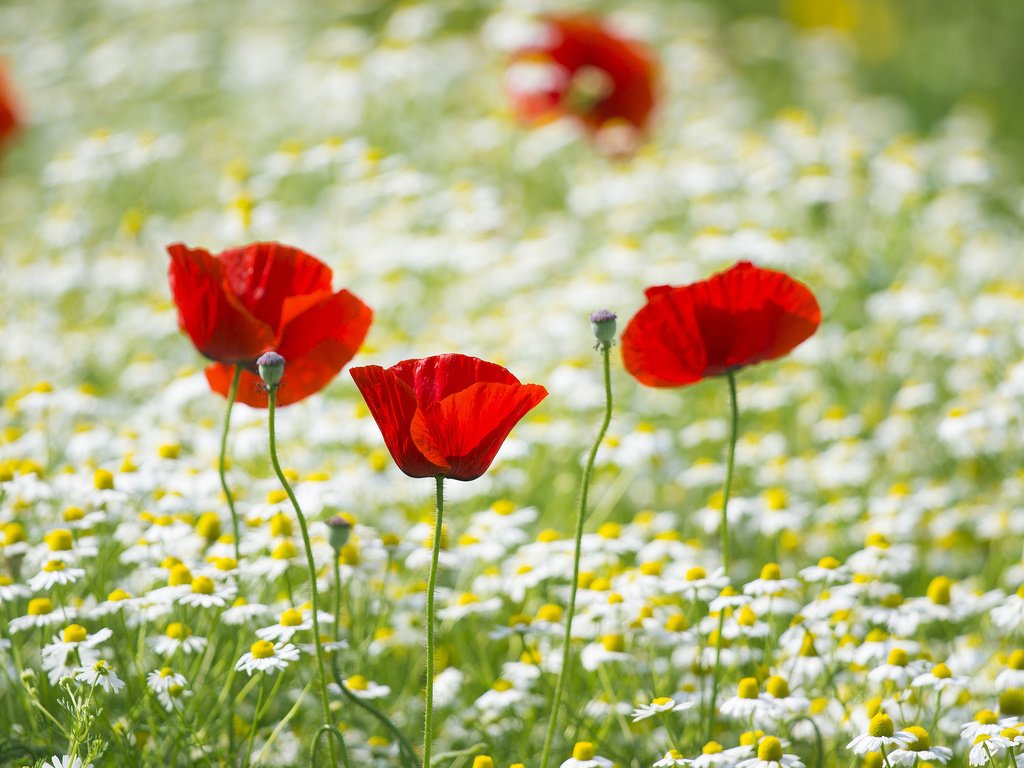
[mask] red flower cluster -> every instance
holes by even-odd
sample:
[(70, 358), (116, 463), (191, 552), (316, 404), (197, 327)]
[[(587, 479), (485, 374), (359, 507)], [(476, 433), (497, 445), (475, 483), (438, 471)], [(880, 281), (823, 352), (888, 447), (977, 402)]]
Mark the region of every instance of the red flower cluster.
[(506, 88), (517, 116), (525, 122), (536, 124), (565, 115), (575, 116), (591, 133), (618, 128), (628, 128), (635, 136), (645, 134), (655, 103), (655, 63), (649, 51), (639, 43), (621, 36), (603, 20), (579, 15), (550, 17), (543, 20), (544, 32), (538, 41), (519, 50), (513, 55), (506, 77)]
[(377, 366), (356, 367), (350, 372), (381, 431), (389, 451), (401, 470), (411, 477), (443, 477), (466, 481), (479, 477), (487, 470), (504, 440), (518, 421), (548, 394), (543, 386), (522, 383), (502, 366), (457, 353), (444, 355), (403, 361), (387, 369)]
[(623, 358), (626, 368), (640, 383), (655, 387), (679, 387), (763, 361), (775, 359), (786, 354), (813, 334), (821, 322), (821, 312), (815, 297), (805, 285), (780, 272), (757, 267), (748, 262), (740, 262), (728, 270), (714, 275), (710, 279), (679, 287), (659, 286), (646, 289), (647, 303), (631, 320), (622, 337)]
[(372, 319), (372, 310), (347, 290), (332, 292), (332, 270), (314, 257), (298, 249), (276, 243), (257, 243), (213, 255), (204, 249), (191, 249), (179, 243), (167, 247), (171, 257), (169, 276), (171, 291), (178, 310), (179, 324), (203, 355), (216, 362), (205, 370), (212, 390), (227, 396), (236, 364), (244, 367), (237, 400), (254, 407), (267, 407), (267, 397), (260, 387), (255, 362), (261, 354), (274, 349), (288, 360), (288, 374), (276, 397), (279, 407), (294, 403), (324, 388), (354, 356), (366, 335)]
[(7, 143), (20, 128), (20, 120), (19, 113), (13, 92), (9, 85), (4, 67), (0, 61), (0, 150)]

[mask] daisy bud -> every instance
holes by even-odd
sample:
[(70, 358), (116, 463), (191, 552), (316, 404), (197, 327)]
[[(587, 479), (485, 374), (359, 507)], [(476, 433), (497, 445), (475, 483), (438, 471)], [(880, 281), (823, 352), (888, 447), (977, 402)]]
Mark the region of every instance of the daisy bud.
[(280, 382), (283, 376), (285, 364), (285, 358), (276, 352), (272, 351), (265, 353), (258, 358), (256, 362), (260, 376), (265, 384), (270, 388), (276, 387)]
[(338, 554), (348, 541), (351, 529), (351, 523), (344, 517), (340, 515), (336, 515), (327, 520), (329, 544)]
[(617, 316), (614, 312), (606, 309), (602, 309), (594, 312), (590, 318), (592, 331), (600, 346), (605, 346), (609, 345), (614, 341), (617, 328), (616, 322)]

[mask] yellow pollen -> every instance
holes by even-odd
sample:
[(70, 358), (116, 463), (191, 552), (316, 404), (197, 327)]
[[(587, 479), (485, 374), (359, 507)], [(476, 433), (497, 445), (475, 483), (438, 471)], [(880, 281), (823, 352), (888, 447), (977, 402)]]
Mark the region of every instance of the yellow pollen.
[(27, 607), (28, 615), (38, 616), (42, 615), (46, 615), (52, 612), (53, 608), (52, 602), (49, 598), (44, 597), (40, 598), (35, 598), (30, 600)]
[(877, 532), (869, 535), (867, 538), (865, 543), (867, 547), (871, 547), (883, 549), (887, 549), (889, 547), (889, 543), (886, 537), (882, 534)]
[(285, 560), (294, 558), (297, 554), (297, 550), (296, 545), (289, 539), (282, 541), (272, 550), (271, 555), (272, 559)]
[(749, 606), (746, 605), (741, 608), (737, 620), (740, 626), (753, 627), (757, 622), (757, 616)]
[(685, 615), (681, 614), (672, 614), (667, 619), (665, 623), (665, 629), (670, 632), (680, 632), (686, 630), (688, 626), (688, 622)]
[(943, 663), (939, 663), (933, 667), (932, 672), (933, 676), (939, 679), (948, 679), (952, 677), (952, 673), (949, 667)]
[(491, 509), (497, 514), (503, 516), (511, 515), (516, 509), (516, 505), (512, 501), (505, 499), (500, 499), (491, 504)]
[(264, 659), (273, 657), (275, 653), (274, 645), (270, 642), (265, 640), (260, 640), (251, 645), (250, 652), (255, 659)]
[(766, 736), (759, 745), (757, 751), (759, 761), (777, 762), (781, 760), (783, 756), (783, 749), (780, 740), (773, 736)]
[(703, 754), (721, 754), (724, 750), (723, 746), (719, 743), (714, 741), (710, 741), (703, 746), (702, 751)]
[(276, 504), (285, 501), (288, 497), (286, 492), (282, 489), (273, 489), (267, 493), (266, 500), (268, 504)]
[(871, 737), (879, 738), (880, 737), (892, 737), (895, 732), (895, 727), (891, 718), (883, 712), (880, 712), (871, 719), (869, 726), (869, 733)]
[(164, 667), (160, 669), (159, 674), (161, 678), (165, 678), (173, 676), (174, 672), (170, 667)]
[(871, 630), (865, 638), (865, 642), (877, 643), (884, 642), (888, 636), (883, 630), (876, 628)]
[(479, 598), (475, 594), (471, 593), (465, 593), (459, 596), (458, 605), (463, 606), (474, 604), (479, 602)]
[(175, 622), (168, 625), (166, 632), (167, 637), (177, 640), (183, 639), (189, 637), (191, 634), (191, 630), (185, 625), (179, 622)]
[(1012, 741), (1020, 736), (1020, 731), (1014, 728), (1006, 728), (1001, 730), (999, 735)]
[(270, 522), (270, 526), (271, 534), (276, 537), (291, 537), (293, 528), (291, 519), (283, 513), (279, 512), (271, 517)]
[(552, 623), (556, 623), (561, 621), (563, 614), (563, 609), (558, 605), (549, 603), (541, 606), (538, 610), (536, 616), (538, 620)]
[(572, 756), (575, 760), (586, 761), (592, 760), (595, 755), (595, 750), (592, 743), (588, 742), (577, 742), (574, 746)]
[(112, 473), (107, 470), (101, 469), (96, 469), (94, 475), (93, 483), (96, 490), (114, 490), (114, 477)]
[(346, 679), (346, 685), (350, 690), (365, 691), (369, 689), (369, 681), (364, 675), (354, 675)]
[(1018, 716), (1024, 714), (1024, 689), (1016, 688), (1010, 688), (1001, 692), (998, 698), (999, 709), (1002, 716)]
[(181, 446), (178, 444), (163, 444), (158, 447), (158, 454), (160, 458), (167, 459), (175, 459), (179, 458), (181, 451)]
[(602, 636), (601, 640), (602, 646), (608, 651), (618, 653), (624, 652), (625, 648), (625, 640), (622, 635), (614, 634)]
[(43, 572), (56, 572), (66, 570), (66, 565), (63, 561), (55, 560), (49, 560), (43, 567)]
[(931, 581), (927, 589), (927, 596), (935, 605), (948, 605), (951, 601), (951, 589), (953, 585), (953, 581), (947, 577), (943, 576), (936, 576)]
[(790, 689), (786, 680), (780, 676), (776, 675), (771, 677), (766, 681), (765, 688), (766, 692), (776, 698), (787, 698), (790, 694)]
[(209, 542), (216, 540), (221, 534), (221, 527), (220, 520), (217, 514), (212, 512), (205, 512), (199, 516), (195, 526), (195, 529), (198, 534)]
[(493, 690), (500, 692), (508, 691), (513, 687), (511, 682), (503, 679), (497, 679), (492, 686)]
[(909, 659), (907, 652), (903, 649), (899, 648), (893, 648), (888, 655), (887, 662), (889, 665), (903, 667), (907, 666)]
[(613, 522), (608, 522), (600, 525), (597, 531), (598, 536), (607, 539), (618, 539), (621, 535), (621, 525)]
[(922, 751), (930, 749), (930, 738), (928, 732), (922, 727), (914, 725), (903, 728), (905, 732), (909, 733), (915, 737), (915, 741), (906, 748), (912, 751)]
[(81, 520), (85, 517), (85, 512), (82, 508), (75, 506), (70, 506), (63, 511), (63, 519), (67, 522), (71, 522)]
[(213, 594), (215, 590), (215, 584), (211, 578), (204, 576), (200, 576), (193, 579), (191, 586), (192, 592), (198, 594)]
[(675, 703), (673, 699), (668, 697), (659, 697), (652, 700), (652, 705), (657, 706), (665, 706), (671, 703)]
[(180, 563), (171, 567), (168, 580), (169, 586), (180, 586), (189, 584), (193, 581), (193, 576), (189, 568), (185, 565)]
[(988, 740), (990, 738), (989, 734), (985, 733), (978, 733), (975, 739), (974, 744), (978, 744)]
[(67, 529), (56, 529), (49, 532), (44, 536), (44, 540), (51, 551), (68, 551), (72, 549), (73, 545), (73, 539), (72, 532)]
[(840, 567), (840, 562), (835, 557), (827, 556), (820, 559), (818, 563), (818, 567), (828, 570), (834, 570)]
[(992, 725), (998, 723), (998, 715), (994, 712), (990, 710), (980, 710), (975, 717), (975, 721), (980, 724), (987, 725)]
[(494, 768), (494, 763), (492, 757), (485, 755), (479, 755), (473, 758), (472, 768)]
[(737, 692), (737, 697), (744, 699), (757, 699), (759, 695), (759, 686), (756, 678), (748, 677), (741, 680), (738, 685)]
[(107, 601), (112, 602), (118, 602), (129, 599), (131, 598), (131, 594), (122, 589), (118, 588), (108, 594)]
[(537, 537), (537, 541), (543, 543), (552, 543), (560, 540), (560, 534), (556, 530), (548, 528), (550, 529), (545, 529), (540, 532)]
[(662, 572), (663, 566), (661, 562), (653, 561), (649, 561), (640, 564), (640, 570), (643, 575), (650, 576), (659, 576)]
[(685, 574), (685, 579), (688, 581), (694, 581), (704, 579), (708, 576), (705, 569), (699, 566), (695, 566), (688, 569)]
[(288, 627), (300, 626), (303, 622), (303, 618), (302, 614), (298, 609), (290, 608), (282, 612), (280, 619), (280, 625)]
[(1016, 649), (1010, 655), (1007, 664), (1009, 668), (1017, 671), (1024, 669), (1024, 650)]
[(87, 632), (85, 628), (77, 624), (71, 624), (64, 629), (63, 634), (63, 641), (66, 643), (79, 643), (85, 641), (87, 636)]

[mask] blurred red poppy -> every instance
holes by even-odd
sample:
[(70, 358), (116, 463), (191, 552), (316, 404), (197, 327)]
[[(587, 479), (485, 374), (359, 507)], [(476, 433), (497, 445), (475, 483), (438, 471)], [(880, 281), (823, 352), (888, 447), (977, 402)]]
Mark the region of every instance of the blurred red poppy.
[(314, 257), (298, 249), (276, 243), (255, 243), (214, 255), (203, 249), (191, 249), (180, 243), (167, 246), (170, 255), (169, 278), (172, 295), (178, 309), (179, 326), (191, 338), (199, 352), (216, 363), (205, 369), (211, 389), (227, 397), (236, 364), (244, 367), (236, 399), (253, 407), (267, 407), (267, 396), (260, 386), (255, 361), (263, 353), (273, 349), (288, 359), (288, 371), (276, 398), (279, 406), (291, 404), (317, 392), (333, 379), (356, 353), (366, 335), (372, 319), (372, 310), (347, 290), (332, 292), (332, 270)]
[(607, 132), (612, 145), (620, 144), (624, 137), (613, 134), (632, 134), (634, 143), (646, 132), (655, 103), (656, 68), (652, 54), (640, 43), (622, 36), (601, 19), (580, 15), (550, 16), (542, 20), (542, 31), (537, 40), (514, 53), (506, 75), (506, 89), (517, 117), (527, 123), (542, 123), (564, 115), (574, 116), (592, 133)]
[(780, 272), (760, 268), (748, 262), (742, 262), (706, 280), (679, 287), (659, 286), (646, 289), (648, 303), (633, 317), (622, 336), (623, 357), (626, 368), (640, 383), (654, 387), (679, 387), (763, 361), (784, 356), (814, 333), (821, 321), (821, 312), (815, 297), (805, 285)]
[(0, 150), (6, 145), (21, 126), (21, 121), (15, 97), (6, 76), (6, 70), (2, 62), (0, 62)]
[(488, 469), (500, 447), (516, 423), (548, 394), (545, 388), (534, 384), (521, 384), (515, 376), (499, 365), (461, 354), (445, 354), (437, 356), (403, 361), (387, 369), (377, 366), (356, 367), (350, 372), (381, 432), (392, 456), (402, 471), (412, 477), (443, 477), (466, 481), (479, 477)]

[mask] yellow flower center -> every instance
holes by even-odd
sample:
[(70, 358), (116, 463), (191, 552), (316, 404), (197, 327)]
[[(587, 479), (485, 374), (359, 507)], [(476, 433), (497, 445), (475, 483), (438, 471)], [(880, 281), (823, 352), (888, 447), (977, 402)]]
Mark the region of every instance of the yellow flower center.
[(56, 572), (66, 570), (66, 565), (63, 561), (55, 560), (49, 560), (43, 567), (43, 572)]
[(87, 631), (83, 626), (76, 624), (71, 624), (64, 629), (63, 634), (63, 641), (66, 643), (79, 643), (85, 641), (87, 636)]
[(948, 679), (952, 677), (952, 673), (949, 667), (943, 663), (939, 663), (933, 667), (932, 672), (933, 676), (939, 679)]
[(606, 539), (618, 539), (621, 535), (621, 525), (613, 522), (607, 522), (598, 527), (597, 533), (599, 536)]
[(541, 606), (537, 612), (537, 620), (554, 623), (558, 622), (562, 619), (563, 613), (563, 609), (558, 605), (549, 603)]
[(112, 602), (118, 602), (131, 598), (131, 594), (124, 590), (119, 588), (117, 588), (108, 594), (107, 601)]
[(688, 569), (685, 574), (685, 579), (688, 581), (694, 581), (704, 579), (708, 576), (705, 569), (699, 566), (695, 566)]
[(688, 628), (688, 622), (684, 614), (672, 614), (667, 619), (665, 623), (665, 629), (670, 632), (681, 632)]
[(271, 534), (276, 537), (291, 537), (293, 529), (292, 523), (289, 517), (283, 513), (277, 513), (271, 517), (270, 524)]
[(1008, 660), (1007, 665), (1010, 669), (1016, 670), (1020, 670), (1024, 669), (1024, 650), (1018, 649), (1012, 652)]
[(98, 490), (114, 490), (114, 476), (110, 471), (102, 469), (97, 469), (94, 474), (94, 488)]
[(507, 680), (501, 679), (497, 679), (492, 686), (493, 690), (500, 692), (508, 691), (513, 687), (511, 682)]
[(930, 738), (928, 732), (922, 727), (914, 725), (902, 729), (906, 732), (914, 736), (915, 740), (906, 748), (912, 751), (922, 751), (930, 749)]
[(666, 697), (658, 697), (653, 700), (652, 704), (656, 706), (664, 706), (674, 702), (672, 698)]
[(63, 513), (63, 518), (65, 522), (70, 522), (82, 520), (85, 516), (85, 512), (82, 508), (75, 506), (68, 506)]
[(898, 648), (893, 648), (888, 655), (887, 663), (890, 665), (904, 667), (909, 663), (909, 658), (907, 653), (904, 649)]
[(275, 653), (274, 645), (270, 642), (265, 640), (260, 640), (251, 645), (250, 652), (253, 657), (257, 659), (264, 659), (273, 657)]
[(978, 724), (989, 725), (996, 724), (998, 721), (998, 715), (994, 712), (990, 710), (981, 710), (976, 715), (975, 719)]
[(268, 492), (267, 497), (267, 504), (276, 504), (285, 501), (288, 497), (286, 492), (282, 489), (275, 489)]
[(458, 605), (463, 606), (474, 604), (479, 602), (479, 598), (475, 594), (471, 593), (465, 593), (459, 596)]
[(49, 532), (44, 536), (44, 540), (51, 551), (68, 551), (72, 549), (73, 545), (73, 536), (71, 531), (67, 529), (56, 529)]
[(927, 596), (933, 604), (942, 605), (948, 605), (951, 601), (951, 589), (953, 585), (953, 581), (947, 577), (943, 576), (936, 576), (931, 581), (927, 589)]
[(185, 625), (179, 622), (175, 622), (168, 625), (166, 632), (167, 637), (177, 640), (189, 637), (191, 634), (191, 630)]
[(757, 699), (759, 695), (759, 686), (756, 678), (749, 677), (742, 679), (739, 683), (737, 691), (737, 697), (744, 699)]
[(474, 758), (472, 765), (472, 768), (494, 768), (494, 764), (493, 759), (489, 756), (483, 755), (479, 755)]
[(295, 544), (290, 539), (286, 539), (278, 544), (271, 552), (271, 557), (280, 560), (287, 560), (296, 557), (297, 553), (297, 549)]
[(592, 760), (595, 755), (595, 750), (592, 743), (588, 742), (577, 742), (574, 746), (572, 756), (577, 761)]
[(767, 563), (761, 568), (760, 577), (763, 580), (777, 580), (781, 579), (781, 571), (780, 566), (776, 563)]
[(753, 627), (757, 622), (757, 616), (753, 610), (748, 606), (744, 605), (739, 612), (738, 621), (739, 625), (747, 627)]
[(173, 676), (174, 672), (170, 667), (164, 667), (159, 670), (159, 675), (161, 678), (165, 678)]
[(827, 556), (820, 559), (818, 563), (818, 567), (828, 570), (834, 570), (840, 567), (840, 562), (835, 557)]
[(1003, 691), (999, 696), (998, 700), (1000, 713), (1004, 716), (1018, 716), (1024, 713), (1024, 690), (1017, 688), (1012, 688)]
[(365, 676), (361, 675), (354, 675), (346, 679), (346, 685), (350, 690), (363, 691), (368, 690), (369, 682)]
[(703, 746), (702, 751), (703, 754), (721, 754), (724, 750), (723, 746), (719, 743), (714, 741), (710, 741)]
[(610, 635), (606, 635), (600, 639), (606, 651), (619, 653), (624, 652), (625, 646), (625, 641), (623, 635), (614, 634)]
[(777, 762), (781, 760), (783, 756), (783, 749), (780, 740), (773, 736), (767, 736), (761, 742), (758, 747), (757, 752), (758, 759), (762, 761), (773, 762)]
[(302, 614), (298, 609), (290, 608), (282, 612), (280, 619), (281, 626), (289, 627), (300, 626), (303, 622), (303, 618)]
[(790, 689), (786, 680), (780, 676), (776, 675), (769, 678), (765, 686), (766, 692), (776, 698), (787, 698), (790, 694)]
[(892, 737), (895, 732), (895, 727), (893, 721), (887, 714), (880, 712), (871, 719), (869, 726), (869, 735), (876, 738), (881, 737)]
[(53, 608), (52, 602), (49, 598), (44, 597), (31, 599), (28, 604), (28, 615), (38, 616), (42, 615), (46, 615), (52, 612)]
[(503, 516), (511, 515), (516, 509), (516, 505), (512, 501), (505, 499), (500, 499), (491, 504), (491, 509), (497, 514)]
[(170, 568), (168, 580), (169, 586), (182, 586), (192, 584), (193, 576), (189, 568), (182, 563), (178, 563)]
[(192, 580), (191, 588), (192, 592), (198, 594), (213, 594), (215, 590), (215, 584), (211, 578), (204, 576), (199, 576)]

